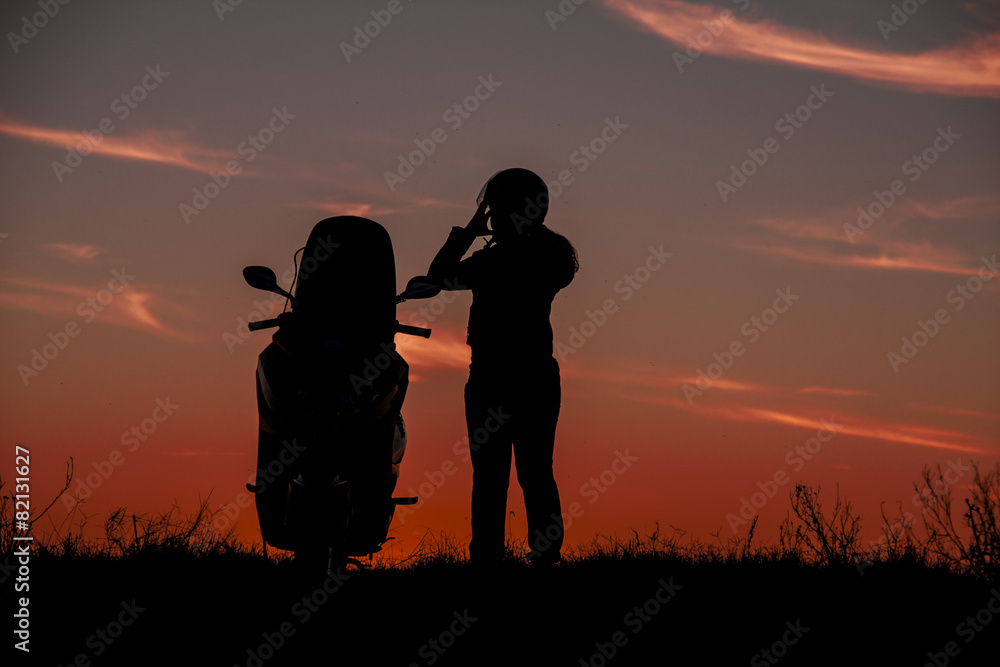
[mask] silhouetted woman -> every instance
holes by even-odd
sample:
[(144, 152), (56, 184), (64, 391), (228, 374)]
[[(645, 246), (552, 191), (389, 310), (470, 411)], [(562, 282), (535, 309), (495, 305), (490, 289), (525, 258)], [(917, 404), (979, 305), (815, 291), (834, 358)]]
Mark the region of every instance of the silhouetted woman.
[[(548, 190), (543, 180), (531, 171), (517, 168), (497, 172), (483, 188), (475, 215), (465, 228), (455, 226), (427, 272), (446, 289), (471, 289), (473, 293), (467, 339), (472, 351), (470, 377), (465, 389), (466, 415), (473, 472), (471, 557), (474, 564), (492, 565), (503, 559), (506, 509), (512, 450), (519, 484), (524, 494), (532, 564), (546, 565), (558, 562), (563, 536), (560, 501), (552, 469), (554, 440), (560, 405), (559, 365), (553, 355), (553, 333), (549, 319), (552, 301), (558, 291), (569, 285), (579, 267), (575, 250), (568, 240), (543, 225), (548, 206)], [(486, 221), (492, 222), (492, 239), (488, 245), (462, 260), (475, 238), (491, 234)]]

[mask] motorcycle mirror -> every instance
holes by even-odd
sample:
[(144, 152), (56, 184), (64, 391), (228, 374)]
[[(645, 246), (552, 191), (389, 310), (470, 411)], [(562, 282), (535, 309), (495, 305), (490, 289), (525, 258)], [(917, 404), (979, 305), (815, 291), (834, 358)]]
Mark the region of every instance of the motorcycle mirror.
[(401, 300), (418, 299), (425, 299), (435, 297), (441, 290), (440, 285), (431, 279), (425, 276), (418, 276), (409, 280), (405, 289), (397, 298)]
[(272, 292), (284, 296), (289, 299), (294, 303), (294, 297), (288, 292), (278, 286), (276, 276), (273, 270), (268, 267), (262, 266), (248, 266), (243, 269), (243, 275), (246, 282), (251, 286), (259, 290)]

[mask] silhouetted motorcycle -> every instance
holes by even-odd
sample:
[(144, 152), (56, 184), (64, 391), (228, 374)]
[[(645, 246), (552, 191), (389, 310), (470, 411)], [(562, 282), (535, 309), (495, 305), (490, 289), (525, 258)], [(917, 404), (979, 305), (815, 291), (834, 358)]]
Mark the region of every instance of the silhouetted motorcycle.
[(268, 545), (295, 552), (295, 559), (307, 572), (323, 572), (356, 556), (378, 552), (385, 543), (396, 505), (416, 503), (416, 499), (392, 497), (406, 445), (406, 429), (400, 412), (408, 385), (408, 365), (395, 349), (394, 336), (398, 333), (429, 337), (431, 330), (403, 325), (396, 320), (396, 305), (408, 299), (431, 298), (440, 290), (425, 277), (413, 278), (402, 293), (395, 296), (395, 266), (391, 241), (385, 229), (373, 220), (341, 215), (321, 221), (311, 231), (293, 282), (294, 295), (278, 286), (273, 270), (259, 265), (244, 268), (244, 280), (253, 287), (285, 296), (292, 309), (266, 321), (249, 323), (250, 331), (278, 327), (270, 344), (259, 355), (256, 377), (259, 430), (256, 484), (246, 486), (253, 492), (262, 535)]

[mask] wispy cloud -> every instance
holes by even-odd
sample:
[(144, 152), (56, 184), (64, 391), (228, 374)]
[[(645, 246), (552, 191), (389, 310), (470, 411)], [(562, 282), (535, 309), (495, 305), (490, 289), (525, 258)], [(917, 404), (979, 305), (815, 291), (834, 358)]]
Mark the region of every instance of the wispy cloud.
[(815, 431), (824, 428), (824, 419), (839, 424), (838, 433), (873, 439), (891, 443), (981, 454), (995, 454), (996, 443), (982, 440), (960, 432), (899, 423), (883, 422), (848, 413), (828, 410), (822, 413), (814, 409), (794, 408), (794, 412), (783, 409), (761, 408), (743, 404), (701, 401), (690, 405), (684, 399), (668, 396), (632, 395), (634, 400), (668, 406), (693, 413), (706, 418), (740, 422), (777, 424)]
[(379, 208), (370, 203), (338, 202), (323, 202), (311, 204), (311, 207), (328, 214), (332, 216), (355, 216), (359, 217), (382, 216), (389, 215), (397, 212), (396, 210), (384, 208)]
[(869, 254), (839, 252), (829, 248), (810, 248), (753, 244), (736, 244), (744, 250), (816, 264), (850, 268), (918, 271), (962, 275), (976, 275), (978, 270), (978, 258), (968, 257), (952, 249), (938, 247), (928, 242), (916, 244), (898, 242), (889, 244), (885, 247), (872, 247)]
[(981, 418), (996, 421), (1000, 421), (1000, 415), (981, 412), (967, 409), (928, 405), (926, 404), (912, 404), (912, 407), (922, 410), (927, 410), (938, 413), (959, 416), (967, 416)]
[[(627, 370), (611, 371), (598, 371), (582, 368), (576, 365), (565, 365), (562, 371), (562, 376), (582, 379), (593, 380), (614, 384), (619, 384), (637, 386), (653, 389), (662, 389), (679, 390), (685, 384), (696, 386), (698, 382), (703, 380), (696, 375), (676, 374), (660, 374), (636, 372)], [(712, 388), (724, 391), (749, 392), (765, 392), (771, 390), (768, 386), (721, 377), (712, 381)]]
[[(863, 229), (859, 224), (860, 214), (858, 204), (868, 204), (868, 201), (833, 207), (818, 214), (758, 217), (751, 222), (755, 225), (790, 238), (808, 240), (830, 240), (850, 246), (852, 237), (855, 245), (877, 242), (879, 235), (917, 221), (931, 222), (942, 228), (941, 221), (951, 223), (995, 220), (1000, 217), (1000, 194), (988, 193), (936, 200), (920, 200), (910, 197), (897, 199), (890, 209), (869, 223), (868, 229)], [(854, 233), (849, 237), (848, 229)]]
[(22, 140), (55, 147), (65, 150), (65, 146), (75, 146), (84, 141), (88, 142), (93, 154), (113, 158), (153, 162), (201, 172), (220, 169), (221, 165), (234, 157), (233, 151), (206, 147), (196, 144), (183, 132), (175, 130), (147, 130), (135, 136), (105, 135), (95, 143), (78, 131), (44, 127), (23, 123), (0, 117), (0, 133)]
[[(780, 425), (814, 431), (825, 428), (823, 420), (836, 422), (839, 433), (897, 444), (985, 454), (996, 452), (997, 443), (954, 430), (916, 424), (885, 421), (858, 414), (844, 403), (858, 396), (871, 396), (868, 391), (817, 386), (790, 388), (721, 378), (713, 381), (710, 395), (693, 402), (686, 400), (679, 389), (682, 384), (695, 382), (693, 378), (668, 372), (642, 371), (636, 368), (610, 372), (597, 371), (575, 368), (569, 377), (618, 385), (617, 394), (626, 400), (664, 406), (708, 419), (750, 423)], [(817, 405), (815, 398), (805, 402), (803, 394), (825, 397), (824, 405)]]
[(798, 390), (799, 393), (806, 393), (823, 394), (837, 396), (869, 396), (870, 392), (859, 390), (854, 390), (833, 388), (818, 386), (810, 386)]
[(938, 202), (922, 202), (908, 199), (903, 202), (904, 207), (912, 207), (913, 212), (925, 218), (932, 219), (961, 219), (994, 218), (1000, 217), (1000, 194), (993, 193), (965, 196)]
[(466, 209), (470, 207), (457, 203), (443, 200), (428, 198), (418, 198), (406, 202), (399, 206), (384, 206), (370, 202), (335, 201), (331, 200), (310, 203), (310, 207), (333, 216), (351, 216), (379, 218), (394, 215), (407, 214), (419, 209), (429, 208), (434, 209), (451, 209), (462, 208)]
[(92, 259), (103, 254), (104, 250), (93, 245), (85, 244), (55, 243), (41, 245), (43, 251), (55, 257), (72, 261), (84, 261)]
[[(735, 19), (707, 44), (699, 44), (705, 53), (732, 59), (774, 63), (837, 74), (876, 84), (918, 92), (928, 92), (957, 96), (1000, 97), (1000, 33), (973, 36), (960, 45), (914, 54), (895, 53), (836, 41), (816, 32), (783, 25), (771, 20), (749, 20), (737, 12)], [(703, 22), (718, 19), (720, 8), (673, 0), (604, 0), (607, 6), (637, 25), (680, 46), (684, 46), (706, 27)]]
[[(439, 369), (468, 369), (471, 359), (471, 352), (464, 335), (439, 325), (433, 327), (433, 335), (427, 339), (405, 335), (397, 335), (396, 340), (397, 349), (413, 370), (420, 371)], [(410, 376), (415, 381), (420, 380), (420, 374)]]
[[(815, 264), (846, 268), (917, 271), (963, 275), (975, 275), (981, 264), (980, 254), (973, 254), (944, 244), (936, 239), (951, 229), (944, 225), (994, 220), (1000, 213), (1000, 198), (993, 195), (977, 195), (937, 201), (901, 200), (864, 230), (857, 226), (859, 214), (857, 207), (839, 206), (815, 215), (756, 218), (752, 223), (769, 236), (763, 242), (758, 234), (734, 238), (725, 242), (741, 250)], [(913, 228), (920, 232), (908, 233)]]
[(100, 286), (88, 287), (23, 278), (7, 278), (5, 285), (13, 287), (13, 291), (0, 291), (0, 308), (25, 311), (86, 324), (96, 322), (140, 330), (160, 337), (187, 340), (194, 340), (193, 336), (165, 323), (162, 319), (168, 314), (194, 320), (193, 314), (184, 306), (174, 303), (163, 297), (130, 284), (116, 294)]

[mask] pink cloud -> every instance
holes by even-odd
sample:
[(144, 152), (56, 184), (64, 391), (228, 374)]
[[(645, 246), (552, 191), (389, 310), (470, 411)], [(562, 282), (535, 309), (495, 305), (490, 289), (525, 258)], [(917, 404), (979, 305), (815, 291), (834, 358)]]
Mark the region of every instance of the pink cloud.
[(42, 245), (44, 251), (56, 257), (73, 261), (90, 260), (104, 253), (104, 250), (92, 245), (84, 244), (54, 243)]
[(333, 201), (313, 202), (310, 207), (333, 216), (342, 215), (375, 218), (375, 219), (392, 215), (406, 214), (418, 209), (426, 208), (441, 209), (451, 209), (460, 208), (467, 209), (471, 208), (465, 205), (447, 201), (429, 198), (418, 198), (394, 207), (379, 206), (370, 202), (365, 203), (352, 201)]
[(755, 226), (773, 233), (776, 238), (761, 243), (758, 237), (733, 240), (730, 245), (746, 251), (816, 264), (863, 269), (907, 270), (962, 275), (976, 275), (982, 263), (980, 255), (972, 255), (957, 249), (928, 241), (914, 242), (900, 239), (900, 230), (915, 222), (924, 222), (933, 225), (989, 220), (997, 215), (1000, 198), (992, 194), (967, 196), (940, 201), (901, 200), (864, 231), (857, 226), (858, 208), (838, 207), (809, 216), (763, 217), (752, 221)]
[(20, 310), (77, 322), (82, 325), (97, 322), (144, 331), (160, 337), (187, 340), (194, 340), (193, 336), (168, 325), (163, 320), (163, 315), (170, 313), (189, 319), (195, 319), (187, 308), (131, 284), (122, 289), (116, 284), (117, 293), (103, 286), (87, 287), (22, 278), (9, 278), (4, 283), (14, 287), (17, 291), (0, 291), (0, 307), (15, 310)]
[(593, 380), (623, 387), (616, 393), (625, 400), (664, 406), (706, 419), (787, 426), (815, 432), (825, 428), (831, 421), (837, 424), (837, 433), (892, 443), (982, 454), (995, 453), (998, 443), (969, 435), (959, 431), (909, 423), (889, 422), (811, 403), (801, 404), (801, 394), (818, 394), (822, 396), (870, 396), (870, 392), (817, 386), (795, 389), (718, 378), (712, 382), (711, 395), (689, 403), (679, 389), (685, 383), (693, 385), (696, 378), (665, 372), (649, 371), (626, 365), (626, 369), (608, 372), (574, 368), (568, 377), (583, 380)]
[(994, 218), (1000, 215), (1000, 194), (992, 193), (991, 194), (975, 195), (966, 196), (940, 202), (919, 202), (909, 199), (904, 201), (904, 208), (911, 208), (912, 212), (925, 218), (934, 219), (950, 219), (957, 218), (961, 219)]
[[(696, 386), (700, 379), (697, 375), (647, 373), (640, 370), (601, 371), (584, 368), (574, 364), (565, 364), (562, 373), (563, 377), (642, 387), (654, 389), (674, 389), (679, 390), (685, 384)], [(755, 392), (770, 391), (771, 387), (723, 377), (713, 380), (712, 389), (717, 388), (724, 391)]]
[(689, 405), (686, 400), (667, 396), (633, 396), (635, 400), (664, 405), (693, 413), (706, 418), (741, 422), (778, 424), (808, 430), (814, 432), (826, 427), (823, 420), (837, 424), (837, 433), (878, 440), (891, 443), (981, 454), (996, 454), (996, 443), (975, 438), (964, 433), (915, 425), (884, 422), (845, 413), (832, 412), (816, 413), (815, 408), (807, 412), (800, 408), (794, 408), (794, 412), (780, 409), (765, 409), (742, 404), (699, 402)]
[(927, 410), (943, 414), (962, 416), (968, 416), (982, 418), (990, 420), (1000, 420), (1000, 416), (967, 409), (945, 407), (922, 404), (913, 404), (913, 406), (921, 410)]
[(67, 146), (75, 147), (82, 144), (94, 154), (113, 158), (153, 162), (201, 172), (219, 169), (227, 160), (235, 158), (233, 152), (203, 147), (188, 140), (182, 132), (171, 130), (148, 130), (136, 136), (102, 135), (99, 140), (89, 138), (79, 131), (42, 127), (0, 118), (0, 133), (31, 142), (56, 147), (65, 152)]
[(465, 340), (464, 333), (459, 333), (440, 326), (432, 326), (433, 332), (430, 338), (425, 338), (399, 334), (395, 339), (397, 349), (413, 370), (418, 371), (416, 375), (411, 375), (411, 379), (418, 381), (420, 371), (439, 369), (459, 369), (468, 370), (471, 359), (471, 351)]
[[(918, 92), (929, 92), (954, 96), (1000, 97), (1000, 33), (971, 36), (960, 45), (912, 54), (895, 53), (837, 41), (805, 29), (785, 26), (771, 20), (748, 20), (730, 8), (734, 18), (724, 24), (720, 33), (697, 44), (705, 53), (725, 58), (779, 64), (847, 76), (871, 83)], [(704, 21), (719, 21), (722, 9), (709, 5), (701, 5), (675, 0), (605, 0), (605, 5), (643, 29), (658, 35), (685, 49), (698, 34), (707, 31)]]
[(809, 263), (852, 268), (920, 271), (961, 275), (977, 275), (979, 267), (979, 259), (968, 258), (952, 249), (938, 247), (929, 243), (913, 244), (898, 242), (887, 244), (873, 255), (847, 254), (829, 249), (811, 248), (813, 249), (751, 244), (736, 244), (742, 249), (763, 254), (793, 259)]
[(870, 395), (870, 392), (859, 390), (854, 390), (831, 388), (819, 386), (813, 386), (804, 388), (798, 390), (799, 393), (814, 393), (839, 396), (866, 396)]

